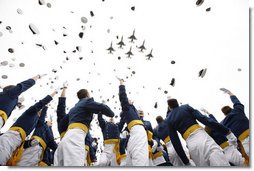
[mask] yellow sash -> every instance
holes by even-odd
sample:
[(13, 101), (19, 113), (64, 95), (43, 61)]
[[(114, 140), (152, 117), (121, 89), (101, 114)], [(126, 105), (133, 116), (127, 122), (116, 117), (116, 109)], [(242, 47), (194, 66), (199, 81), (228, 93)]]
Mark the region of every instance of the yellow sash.
[(65, 131), (61, 133), (60, 135), (60, 139), (61, 141), (64, 136), (66, 132), (67, 131)]
[(107, 139), (109, 140), (104, 140), (104, 144), (115, 144), (113, 151), (115, 153), (116, 157), (116, 161), (118, 164), (119, 165), (120, 165), (121, 159), (121, 155), (119, 149), (120, 151), (120, 140), (118, 139)]
[(88, 132), (88, 128), (85, 124), (79, 123), (71, 123), (68, 127), (67, 131), (68, 130), (71, 129), (78, 128), (82, 130), (87, 134)]
[(185, 140), (189, 137), (189, 135), (195, 131), (200, 128), (202, 128), (199, 124), (195, 124), (191, 126), (184, 132), (183, 137)]
[(143, 125), (143, 122), (140, 120), (134, 120), (130, 122), (127, 127), (128, 127), (128, 131), (129, 130), (135, 125)]
[(11, 158), (8, 160), (6, 165), (9, 166), (16, 166), (17, 162), (19, 162), (21, 159), (22, 155), (24, 151), (24, 141), (12, 154)]
[(87, 156), (86, 161), (87, 159), (87, 165), (90, 166), (92, 162), (91, 163), (90, 153), (90, 149), (88, 145), (85, 145), (85, 148), (87, 152)]
[(168, 135), (164, 140), (165, 145), (166, 144), (170, 141), (170, 137)]
[(41, 161), (40, 161), (38, 165), (38, 166), (42, 166), (43, 167), (48, 166), (45, 162)]
[(220, 144), (220, 147), (223, 149), (229, 146), (229, 142), (227, 141), (223, 142), (225, 143)]
[(8, 118), (8, 117), (5, 111), (1, 110), (0, 111), (0, 118), (1, 116), (4, 122), (4, 124), (5, 124)]
[(240, 142), (241, 140), (241, 142), (246, 138), (249, 136), (249, 129), (245, 130), (238, 138)]
[(153, 160), (161, 156), (163, 156), (163, 153), (160, 151), (158, 152), (154, 154), (153, 154), (152, 158)]

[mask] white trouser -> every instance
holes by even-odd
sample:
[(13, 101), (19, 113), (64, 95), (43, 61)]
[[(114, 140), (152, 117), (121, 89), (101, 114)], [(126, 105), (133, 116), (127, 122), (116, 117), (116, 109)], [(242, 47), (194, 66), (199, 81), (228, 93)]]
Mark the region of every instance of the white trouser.
[[(138, 166), (149, 166), (149, 158), (148, 143), (146, 131), (145, 132), (144, 126), (140, 125), (134, 125), (130, 130), (130, 137), (127, 146), (127, 165)], [(129, 160), (130, 158), (130, 162)]]
[(120, 167), (121, 166), (127, 166), (127, 157), (125, 157), (121, 159)]
[(21, 159), (17, 164), (17, 166), (38, 166), (38, 162), (39, 163), (41, 159), (41, 155), (43, 150), (41, 146), (38, 144), (36, 145), (25, 149), (22, 155)]
[(118, 165), (116, 161), (116, 155), (113, 151), (115, 146), (115, 144), (104, 144), (104, 149), (100, 156), (100, 162), (98, 166), (118, 166)]
[(2, 117), (0, 117), (0, 129), (3, 127), (4, 123), (4, 121)]
[(154, 164), (152, 158), (149, 158), (149, 166), (154, 166)]
[(169, 158), (169, 159), (173, 166), (183, 166), (185, 165), (182, 161), (181, 159), (176, 152), (171, 141), (169, 141), (166, 145)]
[(69, 129), (66, 133), (62, 140), (59, 144), (54, 156), (54, 166), (84, 166), (85, 164), (86, 153), (85, 146), (85, 141), (86, 133), (82, 130), (78, 128), (73, 128), (75, 129)]
[(249, 136), (243, 140), (242, 143), (244, 149), (246, 154), (249, 156)]
[(14, 151), (21, 145), (22, 141), (21, 137), (19, 132), (10, 130), (6, 132), (1, 136), (0, 137), (0, 165), (6, 165), (7, 162), (11, 157)]
[(219, 145), (217, 145), (213, 139), (203, 130), (205, 129), (199, 129), (190, 134), (190, 135), (186, 140), (187, 147), (188, 147), (191, 158), (197, 166), (230, 166), (230, 165), (223, 152)]
[(236, 166), (243, 166), (244, 160), (244, 158), (243, 158), (241, 153), (239, 152), (235, 146), (231, 145), (228, 146), (223, 149), (225, 155), (229, 162), (230, 162)]
[(164, 155), (158, 157), (154, 159), (153, 160), (153, 164), (154, 166), (158, 166), (160, 164), (166, 163), (166, 161), (164, 157), (162, 156)]

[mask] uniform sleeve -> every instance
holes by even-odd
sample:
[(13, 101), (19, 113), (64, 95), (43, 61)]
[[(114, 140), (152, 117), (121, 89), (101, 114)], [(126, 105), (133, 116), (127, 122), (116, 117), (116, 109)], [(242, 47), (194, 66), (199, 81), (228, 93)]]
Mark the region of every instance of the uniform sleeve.
[(17, 98), (18, 98), (19, 95), (24, 92), (28, 89), (32, 87), (35, 83), (35, 80), (31, 79), (29, 79), (27, 80), (22, 82), (18, 84), (12, 88), (9, 89), (4, 92), (10, 97), (14, 99)]
[(86, 108), (87, 108), (92, 112), (98, 114), (100, 113), (105, 115), (109, 117), (114, 117), (114, 112), (106, 105), (102, 103), (98, 103), (93, 101), (93, 102), (88, 103), (86, 106)]
[(221, 124), (215, 121), (211, 118), (207, 117), (203, 115), (197, 110), (196, 110), (189, 106), (189, 109), (196, 119), (205, 125), (217, 131), (223, 133), (221, 134), (226, 135), (229, 131), (230, 130)]
[(47, 139), (48, 137), (48, 142), (47, 146), (54, 151), (56, 150), (58, 146), (54, 139), (54, 137), (53, 132), (51, 127), (49, 127), (48, 130), (48, 135)]
[(121, 132), (125, 123), (123, 118), (121, 116), (120, 120), (121, 121), (115, 124), (117, 125), (120, 132)]
[(244, 105), (242, 104), (241, 103), (237, 97), (235, 96), (230, 96), (230, 98), (232, 102), (234, 105), (233, 106), (234, 110), (237, 110), (240, 114), (244, 114)]
[(182, 161), (185, 165), (189, 163), (189, 160), (185, 153), (185, 151), (184, 151), (178, 135), (176, 131), (176, 130), (169, 126), (169, 136), (171, 137), (171, 141), (176, 152), (181, 159)]
[(215, 121), (216, 122), (218, 122), (216, 118), (213, 116), (215, 115), (209, 114), (209, 117)]
[(33, 114), (40, 111), (40, 110), (52, 100), (52, 97), (48, 95), (47, 96), (38, 102), (36, 103), (27, 110), (27, 112)]
[(65, 111), (66, 107), (66, 98), (64, 97), (59, 97), (59, 99), (57, 109), (57, 123), (61, 123), (59, 122), (64, 118), (66, 114), (66, 109)]
[(102, 130), (103, 131), (106, 125), (106, 121), (103, 119), (102, 114), (98, 114), (99, 127), (100, 126)]
[(129, 107), (129, 103), (125, 88), (125, 86), (124, 85), (120, 85), (119, 88), (119, 97), (121, 105), (123, 111), (128, 111)]

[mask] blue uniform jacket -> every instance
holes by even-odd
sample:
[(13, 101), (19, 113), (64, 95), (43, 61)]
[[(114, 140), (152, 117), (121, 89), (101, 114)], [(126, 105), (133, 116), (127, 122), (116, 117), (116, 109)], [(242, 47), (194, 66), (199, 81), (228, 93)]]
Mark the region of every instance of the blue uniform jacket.
[(119, 139), (120, 137), (120, 130), (123, 126), (125, 124), (120, 122), (115, 124), (114, 123), (108, 122), (104, 120), (101, 114), (98, 114), (98, 117), (99, 125), (102, 131), (104, 140), (113, 139)]
[(189, 160), (186, 155), (182, 147), (182, 145), (178, 136), (177, 131), (182, 135), (183, 135), (188, 128), (197, 123), (196, 119), (197, 120), (215, 130), (222, 133), (224, 135), (226, 135), (229, 131), (229, 129), (218, 123), (214, 121), (214, 120), (203, 115), (197, 110), (193, 109), (191, 106), (187, 105), (183, 105), (173, 109), (168, 115), (169, 116), (165, 119), (169, 127), (169, 135), (171, 139), (171, 141), (179, 157), (180, 157), (184, 164), (188, 164)]
[(158, 140), (157, 141), (158, 143), (160, 139), (164, 141), (169, 135), (169, 129), (167, 123), (164, 121), (158, 124), (158, 125), (154, 130), (154, 139)]
[(36, 126), (35, 130), (33, 134), (33, 136), (37, 136), (43, 139), (44, 141), (47, 145), (47, 147), (48, 147), (54, 151), (56, 150), (57, 146), (56, 142), (54, 141), (54, 137), (51, 127), (49, 127), (45, 121), (45, 117), (46, 117), (48, 107), (44, 107), (42, 110), (41, 115)]
[(120, 85), (119, 88), (119, 97), (121, 104), (122, 109), (121, 118), (123, 118), (123, 121), (128, 125), (131, 121), (136, 120), (140, 120), (139, 115), (138, 117), (138, 113), (134, 105), (129, 104), (128, 98), (126, 92), (125, 87), (124, 85)]
[(241, 103), (236, 96), (230, 96), (230, 98), (233, 104), (234, 104), (233, 107), (232, 111), (222, 120), (221, 124), (222, 124), (227, 127), (231, 129), (235, 136), (239, 138), (239, 137), (245, 130), (249, 129), (249, 120), (246, 116), (244, 112), (244, 105), (242, 104)]
[(93, 115), (94, 113), (98, 114), (100, 113), (105, 115), (109, 117), (113, 117), (114, 115), (113, 111), (106, 105), (94, 101), (93, 98), (82, 98), (84, 99), (80, 99), (78, 103), (70, 110), (69, 115), (69, 124), (74, 123), (80, 123), (85, 124), (89, 129), (90, 125), (91, 120), (92, 122)]
[[(225, 142), (228, 141), (225, 135), (222, 134), (218, 132), (213, 129), (212, 128), (210, 135), (215, 141), (218, 145), (220, 145)], [(218, 122), (215, 117), (211, 114), (209, 114), (209, 117), (215, 121)]]
[(69, 116), (70, 115), (66, 114), (66, 98), (64, 97), (59, 97), (59, 99), (57, 109), (57, 121), (58, 131), (60, 135), (67, 130), (69, 122)]
[(26, 133), (26, 135), (29, 135), (33, 130), (36, 126), (39, 118), (38, 113), (42, 108), (52, 100), (52, 97), (48, 95), (46, 97), (35, 104), (25, 111), (16, 121), (12, 126), (13, 127), (21, 127)]
[(4, 92), (0, 92), (0, 110), (2, 110), (6, 113), (8, 117), (12, 114), (11, 113), (14, 109), (18, 102), (18, 96), (25, 91), (31, 87), (35, 84), (35, 81), (33, 79), (29, 79), (27, 80), (22, 82), (18, 84), (12, 88), (9, 89)]

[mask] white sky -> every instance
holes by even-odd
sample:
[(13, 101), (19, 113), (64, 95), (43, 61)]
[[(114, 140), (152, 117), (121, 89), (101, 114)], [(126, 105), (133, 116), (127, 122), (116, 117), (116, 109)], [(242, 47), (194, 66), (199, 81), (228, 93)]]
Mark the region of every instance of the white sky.
[[(184, 104), (189, 104), (198, 109), (203, 107), (214, 114), (220, 122), (223, 118), (220, 108), (225, 105), (232, 105), (228, 96), (218, 90), (222, 87), (227, 88), (237, 95), (240, 100), (245, 106), (246, 115), (249, 116), (249, 5), (247, 0), (206, 0), (201, 6), (197, 7), (194, 0), (179, 0), (175, 1), (163, 0), (120, 0), (74, 0), (70, 1), (64, 0), (45, 0), (53, 5), (50, 9), (45, 5), (40, 5), (34, 0), (0, 0), (0, 30), (3, 34), (0, 38), (0, 62), (5, 61), (15, 64), (16, 67), (0, 66), (0, 76), (8, 74), (8, 79), (0, 79), (0, 85), (15, 84), (39, 73), (48, 73), (47, 77), (39, 80), (35, 86), (23, 94), (25, 100), (24, 104), (28, 107), (34, 103), (34, 99), (39, 99), (52, 92), (51, 85), (57, 88), (65, 81), (69, 81), (69, 87), (67, 91), (67, 105), (70, 109), (77, 101), (76, 92), (83, 87), (93, 91), (92, 96), (98, 101), (110, 99), (106, 104), (110, 106), (115, 113), (119, 115), (118, 82), (114, 76), (128, 77), (126, 84), (127, 92), (131, 92), (130, 96), (137, 108), (146, 111), (145, 119), (150, 120), (155, 127), (155, 117), (159, 115), (166, 116), (167, 105), (166, 101), (168, 96), (174, 97)], [(6, 131), (12, 122), (25, 110), (15, 110), (2, 131)], [(41, 32), (37, 35), (33, 35), (28, 26), (32, 22)], [(138, 52), (136, 46), (140, 46), (145, 39), (147, 49), (144, 53)], [(131, 44), (127, 39), (135, 29), (137, 40)], [(122, 50), (115, 44), (120, 41), (122, 35), (126, 46)], [(131, 59), (127, 59), (125, 54), (129, 49), (131, 45), (134, 55)], [(109, 55), (106, 50), (112, 41), (115, 52)], [(198, 72), (207, 67), (207, 72), (204, 78), (198, 77)], [(149, 53), (152, 48), (154, 57), (150, 62), (144, 57)], [(78, 37), (82, 25), (86, 27), (83, 39)], [(76, 46), (81, 46), (83, 51), (72, 53)], [(176, 79), (175, 88), (169, 85), (172, 78)], [(55, 97), (51, 105), (55, 108), (59, 97)], [(85, 17), (89, 20), (85, 25), (81, 21), (81, 17)], [(53, 117), (56, 122), (56, 115), (51, 108), (49, 112)], [(18, 66), (20, 62), (26, 63), (24, 69)], [(44, 45), (46, 50), (36, 46), (36, 43)], [(14, 48), (14, 54), (8, 53), (8, 48)], [(11, 26), (13, 33), (5, 29), (6, 26)], [(17, 13), (18, 7), (23, 11), (22, 15)], [(154, 108), (154, 103), (158, 101), (158, 109)], [(55, 136), (58, 137), (55, 123), (54, 130)], [(211, 12), (206, 12), (207, 7), (211, 7)], [(94, 12), (94, 17), (90, 17), (90, 11)], [(175, 60), (176, 64), (172, 65), (170, 60)], [(54, 45), (54, 40), (59, 41), (58, 45)], [(54, 84), (50, 84), (50, 79), (54, 80)], [(50, 72), (56, 68), (57, 73)], [(137, 73), (131, 77), (132, 71)], [(164, 90), (168, 90), (168, 94), (164, 94)], [(130, 10), (135, 5), (135, 11)], [(71, 59), (65, 62), (67, 56)], [(121, 55), (121, 60), (116, 59)], [(113, 94), (117, 97), (112, 99)], [(78, 59), (83, 56), (83, 60)], [(240, 73), (237, 68), (241, 68)], [(53, 79), (58, 76), (58, 80)], [(80, 77), (80, 81), (75, 80)], [(64, 32), (67, 36), (63, 37)], [(131, 67), (130, 71), (127, 67)]]

